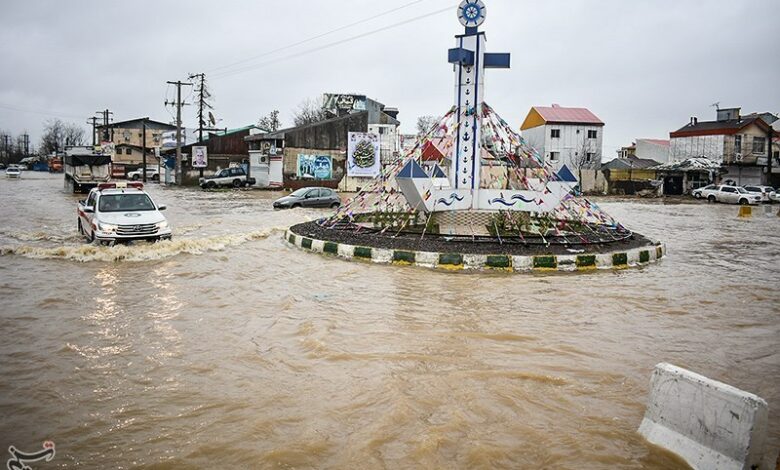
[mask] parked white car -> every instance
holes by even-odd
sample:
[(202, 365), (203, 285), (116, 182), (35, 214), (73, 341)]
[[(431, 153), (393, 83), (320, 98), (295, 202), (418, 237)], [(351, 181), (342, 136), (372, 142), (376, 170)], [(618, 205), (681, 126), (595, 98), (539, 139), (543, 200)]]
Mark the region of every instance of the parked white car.
[(769, 197), (771, 202), (780, 202), (780, 190), (775, 190), (771, 192), (770, 191)]
[[(160, 175), (157, 168), (146, 167), (146, 176), (147, 180), (159, 181)], [(127, 173), (127, 178), (136, 181), (140, 180), (143, 176), (142, 169), (141, 168)]]
[(21, 171), (18, 167), (14, 167), (10, 166), (5, 170), (5, 174), (7, 178), (17, 178), (17, 179), (21, 177)]
[(713, 185), (715, 184), (695, 189), (692, 192), (693, 197), (697, 199), (708, 199), (708, 197), (718, 191), (718, 185)]
[(759, 204), (761, 201), (761, 195), (752, 194), (741, 187), (726, 185), (718, 185), (715, 190), (709, 189), (704, 192), (702, 197), (706, 197), (709, 202), (718, 202), (744, 205), (751, 204)]
[(121, 241), (170, 239), (173, 235), (165, 216), (160, 212), (166, 209), (166, 205), (157, 205), (143, 189), (143, 183), (102, 183), (90, 191), (87, 199), (78, 203), (77, 212), (77, 224), (79, 232), (90, 242), (112, 243)]
[(770, 202), (769, 194), (775, 189), (769, 186), (757, 185), (747, 185), (742, 187), (747, 191), (752, 194), (761, 196), (762, 202)]

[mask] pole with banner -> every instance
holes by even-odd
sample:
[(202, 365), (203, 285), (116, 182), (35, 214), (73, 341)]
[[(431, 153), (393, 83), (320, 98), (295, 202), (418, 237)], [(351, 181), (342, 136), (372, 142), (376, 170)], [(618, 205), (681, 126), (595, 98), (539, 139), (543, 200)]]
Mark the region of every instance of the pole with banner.
[(203, 177), (203, 169), (208, 166), (208, 155), (206, 146), (192, 146), (192, 168), (198, 168), (199, 170), (200, 177)]

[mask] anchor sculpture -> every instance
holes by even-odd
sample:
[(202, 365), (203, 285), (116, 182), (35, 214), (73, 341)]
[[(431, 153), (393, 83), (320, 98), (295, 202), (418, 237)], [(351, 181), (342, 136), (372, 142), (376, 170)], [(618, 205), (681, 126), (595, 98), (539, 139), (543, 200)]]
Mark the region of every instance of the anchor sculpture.
[(396, 175), (396, 180), (402, 193), (411, 207), (428, 213), (461, 210), (495, 211), (500, 210), (547, 212), (554, 210), (573, 187), (572, 178), (560, 178), (556, 181), (528, 180), (528, 189), (518, 190), (480, 188), (481, 160), (482, 147), (481, 136), (484, 83), (484, 70), (494, 68), (510, 68), (510, 53), (487, 53), (485, 33), (477, 30), (486, 18), (486, 9), (482, 0), (463, 0), (458, 8), (458, 17), (465, 30), (465, 34), (456, 36), (456, 47), (448, 51), (448, 61), (454, 65), (455, 83), (456, 131), (448, 180), (448, 184), (443, 184), (440, 175), (430, 175), (412, 158)]

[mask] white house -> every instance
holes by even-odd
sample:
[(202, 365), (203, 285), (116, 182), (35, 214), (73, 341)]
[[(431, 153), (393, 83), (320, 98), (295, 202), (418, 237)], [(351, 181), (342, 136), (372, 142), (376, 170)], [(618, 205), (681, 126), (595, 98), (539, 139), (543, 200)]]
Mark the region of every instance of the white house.
[(587, 108), (568, 108), (554, 104), (550, 107), (536, 106), (531, 108), (521, 127), (522, 134), (526, 141), (540, 153), (546, 162), (550, 162), (557, 171), (564, 163), (571, 169), (595, 169), (600, 167), (602, 156), (602, 144), (604, 123)]
[(660, 163), (668, 163), (670, 160), (670, 140), (658, 139), (650, 139), (640, 138), (636, 140), (636, 147), (635, 154), (638, 158), (655, 160)]

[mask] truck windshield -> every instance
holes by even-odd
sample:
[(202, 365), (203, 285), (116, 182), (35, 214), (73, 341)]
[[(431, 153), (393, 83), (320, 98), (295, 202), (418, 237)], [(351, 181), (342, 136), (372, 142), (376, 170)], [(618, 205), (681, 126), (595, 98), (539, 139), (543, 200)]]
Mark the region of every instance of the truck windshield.
[(145, 194), (114, 194), (110, 195), (104, 195), (99, 198), (98, 208), (100, 212), (112, 212), (135, 211), (146, 211), (155, 210), (154, 205), (149, 197)]

